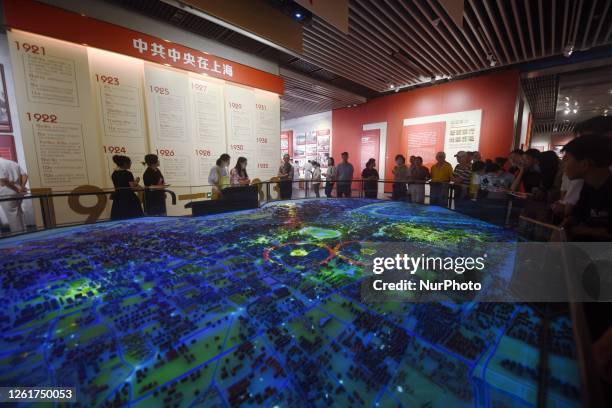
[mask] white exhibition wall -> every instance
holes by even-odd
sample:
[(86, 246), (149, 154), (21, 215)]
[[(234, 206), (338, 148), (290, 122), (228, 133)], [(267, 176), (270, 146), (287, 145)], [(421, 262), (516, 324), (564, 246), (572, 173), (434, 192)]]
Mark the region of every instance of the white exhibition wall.
[[(205, 188), (196, 189), (189, 187), (206, 185), (209, 170), (221, 153), (228, 152), (232, 157), (232, 166), (240, 155), (248, 158), (250, 178), (268, 179), (276, 174), (280, 144), (280, 103), (278, 94), (259, 90), (105, 51), (16, 30), (12, 30), (8, 35), (13, 68), (17, 107), (22, 131), (22, 142), (31, 186), (68, 190), (84, 185), (112, 188), (110, 175), (114, 168), (112, 157), (115, 153), (132, 157), (132, 171), (135, 177), (142, 176), (144, 153), (158, 153), (165, 179), (179, 195), (210, 190)], [(71, 211), (61, 211), (56, 204), (58, 222), (79, 221)], [(70, 214), (70, 220), (61, 218), (61, 213)]]

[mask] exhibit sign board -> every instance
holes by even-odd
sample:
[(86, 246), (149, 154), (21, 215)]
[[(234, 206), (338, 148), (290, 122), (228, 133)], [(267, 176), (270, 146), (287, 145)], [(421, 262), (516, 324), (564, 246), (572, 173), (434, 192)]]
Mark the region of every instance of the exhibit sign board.
[[(277, 174), (280, 145), (280, 101), (277, 93), (235, 84), (235, 77), (220, 79), (171, 63), (159, 64), (105, 50), (30, 33), (13, 28), (8, 33), (24, 149), (31, 187), (49, 189), (54, 192), (74, 190), (92, 192), (113, 188), (111, 176), (116, 167), (112, 160), (114, 155), (125, 155), (132, 159), (131, 173), (142, 182), (145, 167), (142, 163), (146, 154), (153, 153), (159, 157), (164, 180), (179, 197), (210, 192), (208, 176), (218, 157), (227, 151), (232, 158), (231, 167), (240, 155), (248, 159), (248, 172), (251, 179), (268, 180)], [(83, 208), (101, 208), (108, 204), (107, 196), (90, 196), (58, 200), (66, 203), (54, 203), (59, 223), (92, 220), (106, 212), (101, 211), (94, 217)], [(37, 17), (32, 20), (11, 14), (15, 22), (36, 23), (48, 28), (49, 24)], [(56, 32), (70, 41), (76, 27)], [(51, 14), (57, 11), (53, 6), (43, 5)], [(172, 43), (163, 43), (179, 52), (179, 46)], [(91, 24), (108, 24), (87, 18)], [(181, 213), (187, 212), (179, 202), (175, 209), (182, 208)], [(14, 2), (8, 1), (11, 7), (21, 8)], [(313, 145), (316, 154), (317, 142), (316, 134)], [(262, 87), (269, 89), (264, 80)]]
[(281, 132), (280, 143), (281, 159), (285, 154), (289, 154), (289, 156), (293, 157), (293, 132), (292, 130), (289, 130)]
[(444, 137), (446, 126), (446, 122), (442, 121), (409, 125), (404, 126), (401, 143), (401, 151), (406, 157), (407, 162), (409, 156), (418, 156), (422, 157), (424, 166), (429, 167), (435, 163), (435, 156), (438, 151), (444, 151)]
[(251, 179), (258, 178), (261, 180), (267, 180), (276, 175), (280, 164), (277, 155), (280, 148), (280, 138), (277, 136), (280, 132), (280, 100), (278, 95), (269, 92), (257, 90), (252, 90), (255, 95), (255, 104), (254, 108), (255, 120), (254, 119), (256, 146), (257, 150), (255, 155), (256, 161), (249, 166), (249, 175)]
[(116, 166), (112, 160), (113, 155), (127, 155), (132, 161), (131, 171), (137, 176), (142, 174), (144, 170), (142, 163), (145, 154), (149, 151), (147, 140), (147, 128), (145, 122), (144, 102), (142, 92), (143, 70), (143, 61), (113, 53), (92, 48), (87, 48), (93, 99), (93, 107), (97, 115), (98, 133), (101, 138), (101, 152), (104, 158), (104, 169), (105, 187), (112, 187), (111, 175)]
[(364, 130), (361, 135), (360, 152), (360, 169), (365, 169), (366, 163), (371, 158), (375, 158), (377, 167), (381, 165), (378, 161), (379, 160), (380, 144), (380, 129), (373, 129), (371, 130)]
[(192, 109), (191, 116), (193, 120), (194, 131), (192, 151), (194, 158), (194, 166), (195, 174), (192, 178), (194, 185), (207, 185), (210, 168), (215, 165), (217, 157), (226, 152), (224, 97), (224, 82), (194, 74), (190, 74), (189, 85), (190, 105)]
[[(482, 110), (475, 110), (404, 119), (404, 127), (402, 139), (402, 150), (407, 156), (414, 155), (423, 155), (424, 163), (428, 163), (425, 155), (429, 157), (437, 151), (445, 151), (447, 161), (454, 165), (458, 162), (454, 156), (458, 151), (479, 151)], [(423, 154), (415, 154), (419, 151)]]
[(88, 56), (86, 48), (41, 36), (13, 30), (8, 33), (11, 57), (13, 63), (16, 95), (20, 116), (27, 167), (32, 185), (49, 187), (59, 190), (67, 190), (82, 185), (91, 184), (100, 186), (104, 184), (95, 117), (91, 108), (91, 96), (89, 82)]

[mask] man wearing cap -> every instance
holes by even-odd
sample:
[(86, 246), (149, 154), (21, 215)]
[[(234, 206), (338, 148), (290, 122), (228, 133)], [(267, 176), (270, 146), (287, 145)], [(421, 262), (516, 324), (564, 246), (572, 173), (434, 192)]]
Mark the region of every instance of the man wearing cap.
[(455, 167), (453, 172), (452, 181), (457, 184), (469, 185), (471, 178), (472, 171), (471, 170), (471, 165), (469, 161), (469, 157), (467, 152), (463, 151), (459, 151), (455, 156), (457, 159), (458, 163)]
[(460, 199), (465, 196), (467, 191), (467, 187), (470, 183), (472, 175), (471, 167), (470, 158), (467, 152), (463, 151), (459, 151), (455, 156), (458, 162), (454, 169), (452, 177), (453, 182), (456, 186), (454, 190), (455, 194), (455, 199)]

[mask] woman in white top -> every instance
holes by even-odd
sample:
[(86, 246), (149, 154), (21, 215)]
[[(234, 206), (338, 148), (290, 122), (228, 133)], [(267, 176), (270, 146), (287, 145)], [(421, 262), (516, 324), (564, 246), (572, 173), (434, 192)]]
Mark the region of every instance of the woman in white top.
[(331, 156), (328, 160), (328, 166), (327, 170), (326, 177), (325, 191), (326, 197), (330, 198), (333, 196), (331, 195), (335, 181), (336, 175), (336, 171), (335, 162), (334, 160)]
[(293, 171), (293, 176), (292, 181), (293, 179), (292, 187), (293, 191), (292, 193), (292, 197), (295, 198), (299, 197), (299, 193), (300, 187), (299, 189), (300, 173), (300, 166), (298, 160), (295, 160), (293, 166), (292, 165)]
[(230, 155), (223, 153), (216, 162), (216, 165), (211, 168), (208, 180), (209, 185), (211, 185), (212, 199), (217, 199), (221, 197), (221, 193), (222, 189), (228, 187), (230, 183), (228, 169), (230, 162)]
[(320, 196), (320, 191), (319, 193), (321, 181), (321, 171), (319, 163), (313, 160), (312, 164), (313, 168), (312, 175), (312, 187), (315, 193), (315, 195), (318, 199)]
[[(27, 192), (26, 186), (27, 180), (27, 175), (21, 169), (18, 163), (0, 157), (0, 198), (4, 198), (19, 197)], [(23, 231), (25, 229), (24, 216), (21, 206), (21, 200), (12, 200), (10, 201), (4, 201), (0, 202), (0, 208), (7, 222), (12, 233)]]

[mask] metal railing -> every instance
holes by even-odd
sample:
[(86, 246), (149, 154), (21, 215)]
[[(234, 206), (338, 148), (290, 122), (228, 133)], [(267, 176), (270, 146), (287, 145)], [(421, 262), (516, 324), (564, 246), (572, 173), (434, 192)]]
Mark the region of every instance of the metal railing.
[[(481, 195), (470, 196), (469, 186), (454, 183), (410, 182), (391, 180), (352, 179), (348, 180), (336, 180), (332, 182), (301, 179), (296, 181), (292, 180), (279, 180), (274, 178), (268, 181), (254, 180), (248, 187), (257, 192), (257, 206), (276, 201), (333, 197), (372, 198), (383, 200), (395, 199), (405, 201), (410, 201), (425, 205), (437, 205), (505, 227), (509, 227), (518, 224), (518, 217), (523, 206), (515, 203), (525, 201), (525, 196), (518, 196), (514, 193), (508, 192), (504, 199), (489, 200)], [(188, 216), (192, 214), (191, 208), (194, 203), (213, 200), (212, 185), (183, 186), (175, 185), (165, 188), (146, 188), (142, 187), (111, 189), (104, 189), (90, 185), (78, 187), (69, 191), (53, 191), (49, 189), (33, 189), (30, 193), (21, 195), (0, 196), (0, 205), (4, 202), (18, 202), (28, 210), (29, 216), (27, 232), (63, 226), (97, 222), (111, 219), (111, 205), (118, 192), (130, 191), (137, 196), (145, 215), (151, 215), (146, 213), (148, 192), (159, 191), (166, 195), (167, 212), (155, 216)], [(25, 231), (8, 231), (5, 226), (2, 231), (2, 237)], [(410, 186), (422, 186), (419, 198), (413, 197), (415, 189)], [(230, 186), (231, 190), (235, 191), (247, 186)], [(222, 206), (223, 194), (218, 205)]]

